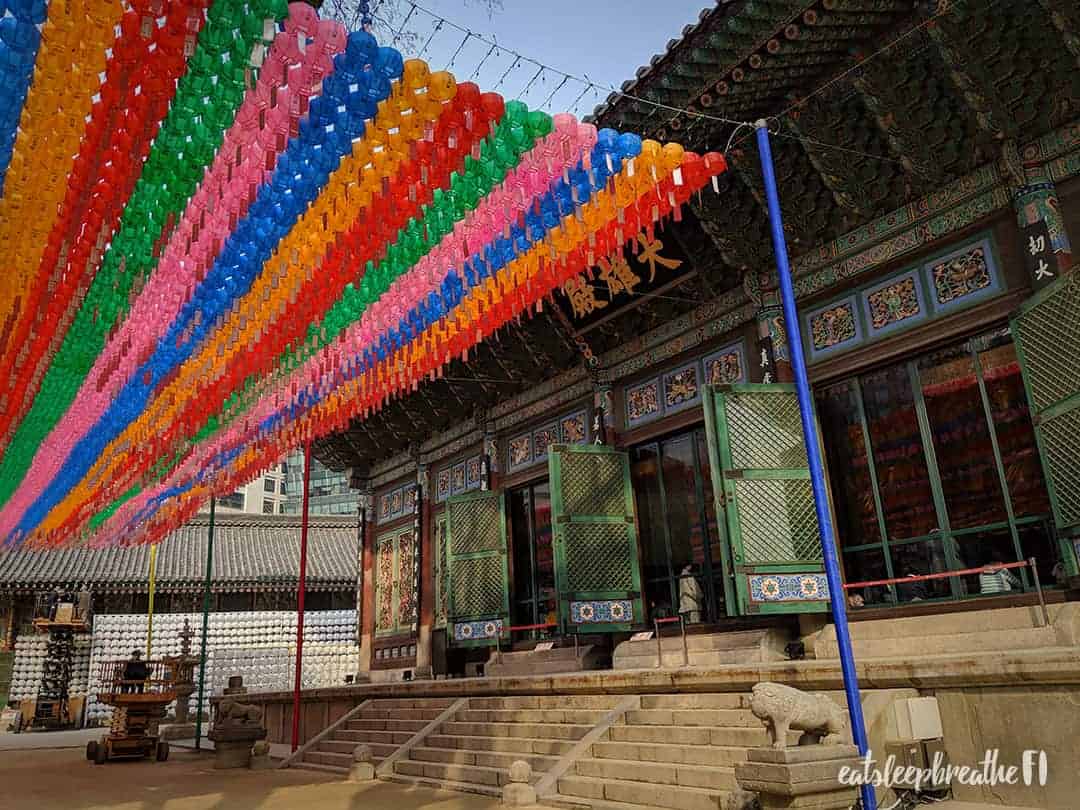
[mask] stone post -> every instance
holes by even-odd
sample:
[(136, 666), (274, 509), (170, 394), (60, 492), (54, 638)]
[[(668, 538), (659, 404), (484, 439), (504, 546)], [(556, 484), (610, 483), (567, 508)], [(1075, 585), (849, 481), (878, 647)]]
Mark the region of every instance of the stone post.
[(839, 745), (820, 744), (780, 748), (755, 748), (747, 751), (747, 762), (735, 764), (735, 777), (741, 790), (756, 792), (762, 810), (849, 810), (859, 797), (858, 787), (841, 783), (842, 769), (847, 768), (854, 772), (861, 771), (861, 761), (855, 745)]
[(530, 807), (537, 804), (537, 795), (534, 787), (530, 784), (532, 776), (531, 766), (524, 760), (516, 760), (511, 764), (508, 783), (504, 786), (502, 796), (502, 805), (510, 807)]
[(348, 781), (355, 783), (372, 781), (375, 777), (375, 768), (372, 759), (372, 754), (370, 746), (366, 744), (359, 744), (353, 750), (353, 762), (348, 775)]

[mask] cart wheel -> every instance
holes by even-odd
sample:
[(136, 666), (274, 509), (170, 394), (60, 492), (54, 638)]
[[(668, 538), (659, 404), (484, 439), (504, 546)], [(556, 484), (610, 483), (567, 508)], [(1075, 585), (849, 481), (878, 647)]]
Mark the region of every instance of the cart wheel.
[(160, 762), (166, 761), (169, 756), (169, 744), (165, 741), (158, 741), (156, 748), (156, 760)]
[(99, 744), (95, 746), (94, 761), (97, 765), (105, 764), (108, 754), (107, 748), (106, 744)]
[(86, 746), (86, 757), (88, 761), (94, 761), (98, 747), (98, 742), (95, 740), (90, 740)]

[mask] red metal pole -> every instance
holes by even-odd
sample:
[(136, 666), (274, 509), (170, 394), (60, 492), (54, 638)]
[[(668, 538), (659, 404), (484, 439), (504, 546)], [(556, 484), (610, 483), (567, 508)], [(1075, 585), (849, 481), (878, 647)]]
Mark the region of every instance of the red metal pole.
[(304, 609), (306, 582), (306, 569), (309, 505), (309, 487), (311, 464), (311, 447), (309, 439), (304, 446), (304, 465), (301, 528), (301, 537), (298, 590), (296, 655), (291, 743), (291, 749), (294, 753), (299, 745), (300, 702), (302, 677)]

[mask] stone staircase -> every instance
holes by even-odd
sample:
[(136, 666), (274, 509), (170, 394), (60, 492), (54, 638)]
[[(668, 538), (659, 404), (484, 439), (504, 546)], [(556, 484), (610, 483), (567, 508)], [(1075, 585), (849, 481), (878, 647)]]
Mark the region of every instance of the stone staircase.
[[(1048, 605), (1051, 624), (1042, 627), (1042, 612), (1038, 606), (1005, 608), (934, 615), (932, 622), (921, 616), (852, 622), (849, 624), (855, 658), (864, 659), (979, 653), (998, 650), (1011, 651), (1075, 646), (1080, 644), (1080, 602)], [(819, 659), (834, 659), (839, 657), (834, 625), (829, 624), (815, 635), (812, 644), (814, 656)]]
[[(688, 635), (686, 644), (690, 668), (707, 668), (725, 665), (755, 663), (785, 659), (784, 647), (789, 640), (783, 631), (775, 628)], [(617, 670), (652, 669), (657, 667), (657, 641), (653, 639), (641, 641), (625, 641), (617, 645), (613, 657), (613, 668)], [(680, 668), (685, 666), (682, 636), (676, 632), (661, 638), (663, 668)]]
[(736, 789), (734, 765), (745, 760), (747, 748), (769, 743), (764, 726), (749, 712), (749, 694), (724, 694), (642, 695), (640, 709), (628, 711), (621, 722), (609, 728), (603, 738), (592, 745), (587, 755), (576, 760), (569, 771), (557, 780), (557, 795), (541, 797), (548, 806), (602, 810), (718, 810), (727, 795)]
[(353, 763), (352, 752), (359, 743), (369, 744), (376, 765), (395, 751), (453, 704), (454, 699), (381, 699), (372, 701), (359, 712), (304, 753), (301, 760), (292, 767), (346, 774)]
[(500, 795), (502, 786), (508, 782), (510, 765), (516, 760), (525, 760), (532, 766), (535, 782), (550, 769), (613, 708), (623, 700), (623, 696), (593, 695), (545, 696), (472, 698), (467, 705), (393, 764), (393, 772), (384, 778), (486, 795)]

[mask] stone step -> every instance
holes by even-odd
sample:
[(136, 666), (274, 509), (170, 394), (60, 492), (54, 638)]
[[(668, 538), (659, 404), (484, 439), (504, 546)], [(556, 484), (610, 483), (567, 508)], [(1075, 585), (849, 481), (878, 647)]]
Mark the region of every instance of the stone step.
[(365, 720), (404, 720), (429, 722), (439, 716), (445, 709), (441, 708), (419, 709), (379, 709), (365, 708), (355, 718)]
[(451, 735), (438, 733), (427, 736), (425, 742), (428, 746), (446, 749), (461, 749), (475, 751), (492, 751), (514, 753), (560, 756), (568, 752), (574, 745), (573, 741), (519, 737), (496, 737)]
[(648, 783), (652, 785), (673, 785), (727, 791), (737, 788), (733, 768), (684, 765), (668, 763), (650, 763), (641, 761), (588, 758), (575, 762), (575, 770), (578, 775), (609, 781), (621, 780)]
[[(1057, 634), (1053, 626), (1046, 627), (965, 633), (885, 638), (853, 639), (853, 651), (857, 659), (910, 658), (922, 658), (926, 656), (983, 652), (998, 650), (1011, 651), (1052, 647), (1057, 643)], [(819, 659), (835, 659), (840, 656), (836, 642), (820, 641), (815, 646), (815, 656)]]
[(313, 751), (309, 750), (303, 754), (302, 762), (308, 763), (333, 766), (347, 771), (351, 766), (353, 762), (353, 758), (351, 753), (337, 753), (322, 751)]
[(498, 788), (509, 782), (509, 771), (497, 768), (449, 763), (410, 760), (397, 760), (393, 765), (394, 773), (409, 776), (445, 781), (482, 785)]
[(484, 723), (489, 722), (516, 723), (565, 723), (581, 725), (596, 725), (609, 710), (563, 709), (550, 708), (532, 709), (469, 709), (457, 712), (452, 720), (456, 722)]
[(602, 741), (594, 744), (591, 752), (593, 757), (599, 758), (647, 762), (729, 767), (746, 760), (746, 748), (735, 746), (690, 745)]
[(306, 761), (300, 761), (291, 764), (289, 767), (305, 770), (317, 771), (335, 774), (345, 776), (348, 772), (349, 768), (329, 765), (325, 765)]
[(373, 719), (357, 719), (347, 721), (347, 730), (358, 730), (407, 731), (414, 732), (419, 731), (426, 727), (430, 721), (420, 720), (395, 720)]
[(317, 751), (351, 755), (357, 745), (368, 744), (374, 759), (380, 760), (386, 758), (401, 746), (394, 744), (372, 743), (362, 743), (348, 740), (330, 739), (318, 743)]
[(413, 776), (399, 773), (392, 773), (379, 778), (398, 783), (422, 786), (439, 790), (445, 790), (497, 797), (501, 796), (502, 788), (489, 785)]
[(548, 650), (524, 650), (508, 652), (499, 652), (493, 651), (485, 667), (485, 674), (492, 677), (530, 676), (585, 671), (603, 668), (610, 662), (610, 653), (602, 647), (585, 644), (577, 647), (571, 646), (555, 648)]
[(576, 775), (568, 776), (558, 779), (558, 790), (561, 795), (590, 799), (629, 803), (674, 810), (716, 810), (729, 791), (630, 781), (603, 779)]
[(577, 725), (565, 723), (500, 723), (496, 722), (474, 723), (451, 721), (444, 724), (439, 730), (442, 734), (454, 735), (490, 737), (522, 737), (544, 739), (578, 740), (591, 730), (592, 725)]
[(748, 709), (648, 709), (627, 711), (624, 722), (629, 725), (705, 726), (710, 727), (761, 727), (761, 721)]
[(447, 708), (455, 702), (456, 698), (380, 698), (372, 701), (369, 708), (384, 710), (415, 709), (417, 708), (424, 709), (436, 708), (443, 709)]
[[(1038, 628), (1042, 623), (1042, 609), (1036, 605), (1029, 606), (935, 614), (931, 622), (924, 616), (853, 621), (849, 625), (853, 641), (867, 641), (877, 639), (918, 638), (939, 635), (967, 634)], [(1047, 605), (1052, 626), (1071, 619), (1068, 614), (1080, 612), (1080, 604), (1073, 603)], [(835, 625), (829, 624), (821, 631), (820, 640), (835, 643)]]
[(468, 708), (477, 710), (492, 709), (496, 710), (517, 709), (579, 709), (610, 710), (619, 704), (625, 697), (617, 695), (540, 695), (536, 696), (469, 698)]
[[(784, 647), (788, 641), (786, 634), (777, 628), (687, 635), (686, 645), (689, 656), (689, 666), (697, 668), (733, 664), (743, 664), (785, 659)], [(629, 669), (657, 668), (657, 645), (654, 639), (645, 641), (624, 641), (617, 645), (613, 657), (613, 669)], [(662, 636), (663, 667), (675, 668), (684, 666), (682, 636)]]
[(699, 694), (677, 694), (641, 695), (641, 709), (645, 710), (656, 709), (730, 709), (749, 708), (751, 697), (749, 693), (703, 693)]
[[(690, 746), (701, 745), (709, 745), (725, 747), (746, 747), (768, 745), (769, 738), (764, 726), (755, 727), (738, 727), (712, 728), (701, 726), (660, 726), (638, 725), (616, 725), (609, 728), (608, 739), (617, 742), (628, 742), (658, 744), (670, 744)], [(799, 734), (791, 731), (788, 736), (793, 745), (797, 743)]]
[(540, 806), (561, 808), (565, 810), (580, 810), (584, 808), (590, 808), (594, 810), (656, 810), (653, 806), (622, 802), (615, 802), (598, 799), (589, 799), (577, 797), (557, 795), (553, 797), (546, 797), (540, 800)]
[(406, 742), (414, 736), (414, 732), (338, 729), (332, 734), (335, 740), (349, 741), (355, 743), (389, 744), (398, 746)]
[(462, 748), (444, 748), (419, 746), (409, 751), (409, 759), (428, 762), (439, 762), (449, 764), (474, 765), (508, 770), (514, 761), (521, 760), (528, 762), (535, 772), (546, 772), (558, 762), (559, 757), (516, 752), (479, 751)]

